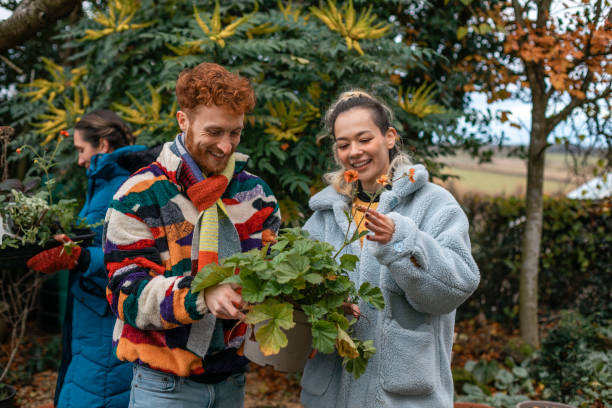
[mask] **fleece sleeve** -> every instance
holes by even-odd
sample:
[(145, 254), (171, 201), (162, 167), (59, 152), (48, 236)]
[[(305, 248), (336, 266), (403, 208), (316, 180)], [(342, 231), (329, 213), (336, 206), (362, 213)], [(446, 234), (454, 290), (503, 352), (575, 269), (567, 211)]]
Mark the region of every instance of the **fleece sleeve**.
[(434, 314), (445, 314), (454, 310), (471, 295), (478, 285), (480, 277), (478, 268), (472, 256), (468, 233), (468, 220), (458, 204), (446, 204), (433, 213), (426, 226), (420, 229), (411, 218), (395, 212), (387, 214), (395, 222), (395, 231), (390, 241), (385, 244), (376, 243), (372, 246), (374, 255), (380, 263), (388, 267), (394, 280), (403, 291), (408, 302), (419, 312)]
[[(193, 278), (189, 276), (165, 276), (166, 268), (162, 263), (160, 253), (152, 230), (160, 226), (149, 226), (137, 209), (160, 200), (154, 196), (156, 192), (141, 188), (137, 185), (130, 187), (131, 178), (117, 194), (112, 202), (106, 215), (103, 243), (105, 263), (109, 279), (106, 291), (107, 299), (114, 314), (129, 325), (144, 330), (163, 330), (191, 324), (202, 318), (207, 311), (202, 291), (196, 294), (191, 292), (190, 287)], [(192, 262), (188, 258), (184, 262)]]

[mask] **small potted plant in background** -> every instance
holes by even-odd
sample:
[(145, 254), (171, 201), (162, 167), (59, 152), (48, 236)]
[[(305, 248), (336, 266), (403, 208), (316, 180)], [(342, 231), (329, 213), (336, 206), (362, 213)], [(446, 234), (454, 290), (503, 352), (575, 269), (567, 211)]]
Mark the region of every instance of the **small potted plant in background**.
[[(1, 177), (0, 190), (0, 283), (0, 318), (8, 327), (8, 347), (2, 347), (7, 354), (5, 366), (0, 369), (0, 407), (9, 406), (15, 393), (13, 388), (3, 383), (23, 341), (26, 330), (28, 317), (37, 304), (37, 296), (46, 276), (27, 269), (26, 262), (32, 256), (41, 251), (62, 244), (52, 238), (56, 234), (64, 233), (70, 235), (74, 241), (63, 245), (66, 252), (71, 251), (77, 240), (89, 240), (95, 235), (88, 229), (75, 230), (77, 203), (75, 199), (62, 199), (54, 202), (53, 195), (55, 180), (49, 172), (55, 165), (54, 160), (60, 145), (68, 133), (63, 130), (54, 148), (50, 153), (46, 151), (41, 155), (28, 145), (18, 148), (16, 153), (21, 154), (30, 149), (34, 156), (34, 164), (42, 173), (44, 179), (32, 178), (24, 182), (20, 180), (8, 178), (7, 148), (14, 130), (7, 127), (0, 127), (0, 141), (2, 145), (0, 152)], [(7, 398), (6, 405), (2, 405), (3, 397)]]
[[(259, 364), (270, 364), (280, 371), (302, 371), (312, 348), (327, 354), (336, 351), (343, 360), (343, 367), (356, 378), (364, 373), (369, 359), (376, 351), (372, 340), (356, 338), (353, 326), (357, 320), (346, 317), (347, 304), (357, 304), (361, 299), (381, 311), (384, 307), (384, 299), (381, 290), (365, 281), (358, 289), (349, 277), (349, 272), (354, 270), (359, 259), (356, 255), (344, 254), (337, 259), (344, 248), (365, 235), (368, 231), (359, 232), (359, 224), (350, 235), (354, 214), (345, 211), (349, 226), (346, 232), (343, 245), (337, 250), (330, 244), (309, 238), (308, 232), (300, 228), (283, 229), (275, 244), (260, 249), (236, 254), (223, 260), (221, 265), (209, 264), (198, 272), (192, 284), (192, 291), (196, 292), (220, 283), (233, 283), (242, 287), (242, 297), (248, 304), (245, 320), (254, 336), (256, 343), (247, 335), (244, 348), (245, 356)], [(357, 174), (353, 169), (345, 172), (345, 182), (352, 184), (352, 196), (357, 194)], [(381, 188), (371, 196), (370, 205), (389, 183), (387, 176), (381, 176), (378, 182)]]

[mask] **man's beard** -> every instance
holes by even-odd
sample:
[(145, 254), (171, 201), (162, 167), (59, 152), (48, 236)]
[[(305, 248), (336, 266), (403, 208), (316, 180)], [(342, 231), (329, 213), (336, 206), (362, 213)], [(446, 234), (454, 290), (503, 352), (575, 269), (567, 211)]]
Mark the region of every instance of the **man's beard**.
[(210, 157), (211, 155), (206, 148), (202, 149), (197, 143), (193, 143), (194, 137), (191, 127), (188, 127), (185, 139), (185, 145), (189, 153), (200, 169), (206, 176), (221, 174), (227, 165), (228, 159), (227, 159), (222, 163), (217, 164), (213, 161), (214, 159)]

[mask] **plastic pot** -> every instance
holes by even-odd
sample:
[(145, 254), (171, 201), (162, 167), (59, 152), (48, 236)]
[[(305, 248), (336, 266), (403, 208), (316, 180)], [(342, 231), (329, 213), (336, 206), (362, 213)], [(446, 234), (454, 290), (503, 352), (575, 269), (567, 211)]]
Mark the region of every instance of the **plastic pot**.
[[(247, 331), (244, 349), (244, 355), (250, 360), (261, 366), (270, 365), (277, 371), (286, 372), (302, 372), (312, 348), (312, 339), (311, 326), (303, 312), (295, 310), (293, 315), (293, 319), (296, 324), (293, 328), (285, 332), (288, 339), (288, 345), (280, 350), (278, 354), (266, 356), (261, 352), (257, 341), (251, 339), (252, 332), (250, 326)], [(259, 328), (267, 322), (261, 322), (254, 326), (255, 334)]]
[(575, 406), (556, 402), (546, 401), (524, 401), (516, 405), (516, 408), (576, 408)]

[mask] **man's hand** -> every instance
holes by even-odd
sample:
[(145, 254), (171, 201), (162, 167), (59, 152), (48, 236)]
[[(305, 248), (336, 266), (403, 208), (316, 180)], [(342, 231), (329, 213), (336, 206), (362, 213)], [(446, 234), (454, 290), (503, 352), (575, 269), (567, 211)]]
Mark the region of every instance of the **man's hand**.
[(218, 318), (225, 319), (243, 319), (244, 315), (240, 310), (244, 303), (240, 294), (234, 290), (239, 286), (227, 283), (226, 284), (216, 285), (205, 289), (204, 294), (205, 302), (210, 312)]

